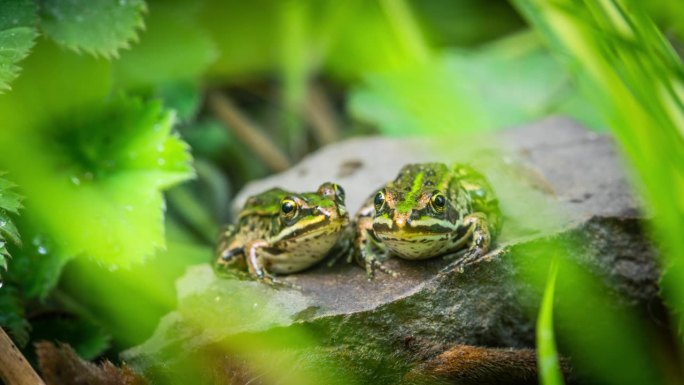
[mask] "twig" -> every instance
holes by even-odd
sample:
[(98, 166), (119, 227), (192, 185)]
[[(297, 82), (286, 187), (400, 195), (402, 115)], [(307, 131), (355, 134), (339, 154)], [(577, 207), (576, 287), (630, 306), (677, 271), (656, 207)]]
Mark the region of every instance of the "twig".
[(0, 378), (6, 385), (43, 385), (45, 384), (11, 340), (4, 330), (0, 328)]
[(313, 129), (314, 134), (319, 143), (326, 144), (334, 142), (338, 140), (340, 136), (339, 120), (335, 113), (331, 102), (321, 87), (313, 83), (309, 88), (308, 95), (308, 102), (306, 105), (306, 116)]
[(231, 99), (218, 92), (212, 92), (209, 96), (208, 101), (211, 109), (237, 137), (253, 150), (256, 155), (264, 161), (269, 168), (275, 171), (282, 171), (290, 167), (290, 161), (286, 156), (257, 125), (253, 122), (233, 103)]

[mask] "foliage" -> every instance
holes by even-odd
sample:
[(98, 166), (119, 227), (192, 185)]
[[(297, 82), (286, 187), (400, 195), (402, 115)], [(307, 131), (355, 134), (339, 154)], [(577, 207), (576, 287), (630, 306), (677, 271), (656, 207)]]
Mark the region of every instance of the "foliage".
[(640, 191), (644, 194), (654, 215), (652, 232), (662, 247), (663, 261), (668, 268), (663, 283), (665, 294), (678, 312), (684, 311), (684, 286), (680, 285), (684, 277), (684, 239), (680, 236), (684, 223), (684, 144), (682, 140), (684, 129), (684, 68), (680, 59), (645, 13), (641, 5), (635, 2), (613, 0), (600, 3), (559, 1), (552, 3), (532, 2), (518, 5), (546, 37), (554, 49), (564, 54), (575, 68), (582, 68), (576, 74), (592, 85), (593, 92), (590, 96), (600, 108), (623, 150), (639, 174)]
[(37, 19), (35, 4), (30, 0), (14, 1), (16, 0), (2, 0), (0, 3), (0, 28), (0, 92), (5, 91), (9, 89), (9, 84), (18, 74), (19, 68), (16, 64), (26, 56), (33, 45), (37, 32), (34, 25)]
[[(0, 290), (0, 322), (31, 357), (31, 343), (42, 338), (69, 342), (85, 359), (116, 353), (149, 337), (160, 317), (175, 307), (174, 281), (188, 265), (209, 260), (215, 231), (226, 219), (233, 193), (249, 180), (268, 174), (267, 166), (226, 127), (203, 100), (206, 92), (225, 92), (294, 160), (319, 145), (308, 111), (312, 89), (323, 89), (343, 136), (374, 132), (392, 136), (495, 131), (562, 112), (597, 130), (610, 129), (637, 172), (637, 182), (654, 216), (651, 231), (660, 246), (666, 271), (662, 284), (667, 298), (680, 315), (684, 308), (684, 240), (679, 234), (684, 226), (684, 166), (682, 141), (684, 73), (679, 58), (647, 15), (652, 15), (669, 37), (682, 39), (684, 22), (681, 1), (641, 4), (624, 0), (598, 2), (562, 0), (513, 3), (552, 49), (548, 50), (524, 25), (525, 21), (505, 0), (364, 1), (302, 0), (236, 2), (216, 0), (0, 0), (0, 131), (0, 266), (7, 267)], [(557, 244), (547, 249), (529, 252), (558, 253), (557, 281), (545, 266), (526, 275), (539, 289), (548, 284), (538, 323), (542, 372), (550, 362), (549, 383), (559, 383), (554, 337), (604, 382), (658, 381), (662, 378), (654, 351), (634, 314), (615, 314), (599, 283), (579, 267), (569, 264)], [(572, 302), (589, 301), (609, 327), (572, 312)], [(577, 326), (567, 335), (553, 336), (554, 322)], [(625, 368), (610, 364), (612, 360), (624, 362)], [(197, 162), (191, 166), (190, 146)]]
[(137, 39), (137, 30), (142, 29), (144, 25), (142, 15), (145, 10), (144, 0), (40, 0), (40, 8), (41, 28), (45, 34), (63, 46), (76, 51), (82, 50), (94, 55), (115, 56), (120, 49), (130, 47), (130, 43)]
[(558, 261), (554, 260), (551, 265), (537, 321), (537, 343), (539, 359), (538, 364), (540, 382), (544, 384), (555, 385), (560, 385), (564, 384), (559, 364), (559, 360), (555, 342), (553, 320), (553, 308), (555, 287), (558, 270)]
[[(663, 277), (662, 286), (665, 295), (680, 318), (684, 307), (684, 262), (681, 257), (684, 253), (684, 241), (680, 235), (684, 225), (684, 148), (682, 138), (684, 127), (684, 94), (681, 89), (684, 82), (684, 68), (680, 60), (637, 2), (613, 0), (599, 3), (563, 1), (547, 2), (515, 2), (553, 47), (575, 71), (575, 75), (591, 88), (591, 93), (586, 96), (598, 107), (631, 163), (638, 173), (638, 186), (654, 216), (651, 231), (661, 250), (662, 260), (667, 269)], [(602, 375), (604, 380), (619, 383), (642, 383), (625, 373), (634, 374), (633, 367), (650, 355), (642, 349), (635, 348), (611, 352), (631, 361), (621, 368), (610, 365), (600, 365), (602, 356), (613, 349), (599, 348), (592, 357), (594, 370)], [(623, 339), (647, 338), (637, 333), (623, 333)]]
[(16, 186), (4, 178), (0, 177), (0, 279), (2, 276), (2, 270), (7, 270), (7, 261), (10, 256), (7, 246), (8, 242), (18, 245), (22, 244), (16, 227), (10, 215), (18, 215), (18, 212), (21, 207), (21, 197), (13, 190)]
[[(591, 107), (576, 98), (577, 91), (563, 67), (540, 46), (533, 35), (524, 34), (509, 38), (476, 51), (458, 51), (448, 52), (430, 62), (391, 72), (368, 74), (363, 85), (352, 93), (350, 103), (351, 113), (358, 118), (378, 126), (383, 132), (394, 135), (425, 133), (443, 134), (457, 132), (473, 132), (511, 127), (562, 111), (598, 130), (603, 127)], [(574, 100), (580, 103), (570, 104)]]

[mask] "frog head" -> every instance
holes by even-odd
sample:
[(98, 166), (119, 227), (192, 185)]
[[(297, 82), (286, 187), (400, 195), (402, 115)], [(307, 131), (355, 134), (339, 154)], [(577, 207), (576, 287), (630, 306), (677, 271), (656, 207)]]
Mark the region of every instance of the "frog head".
[(290, 192), (280, 199), (278, 211), (279, 215), (273, 218), (275, 222), (272, 228), (272, 236), (271, 241), (273, 245), (287, 250), (306, 249), (306, 254), (325, 253), (336, 243), (343, 231), (349, 223), (349, 216), (344, 202), (345, 193), (341, 186), (327, 181), (319, 187), (316, 192), (295, 194)]

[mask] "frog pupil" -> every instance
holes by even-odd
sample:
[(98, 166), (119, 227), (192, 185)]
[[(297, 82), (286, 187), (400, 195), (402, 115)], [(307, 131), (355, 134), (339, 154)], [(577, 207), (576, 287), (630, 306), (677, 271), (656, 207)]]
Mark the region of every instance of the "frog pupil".
[(284, 202), (283, 203), (281, 209), (284, 214), (288, 214), (292, 212), (294, 209), (294, 205), (292, 201), (286, 201)]
[(440, 195), (438, 195), (433, 199), (435, 206), (440, 207), (444, 207), (445, 203), (445, 199), (444, 196)]
[(384, 200), (384, 196), (382, 192), (378, 192), (375, 197), (374, 199), (374, 203), (376, 206), (380, 206), (383, 204)]

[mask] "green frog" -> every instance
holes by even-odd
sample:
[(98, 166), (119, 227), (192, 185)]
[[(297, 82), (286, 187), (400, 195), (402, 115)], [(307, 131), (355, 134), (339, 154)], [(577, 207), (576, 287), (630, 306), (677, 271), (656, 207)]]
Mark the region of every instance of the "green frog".
[(345, 193), (341, 186), (328, 182), (321, 185), (316, 192), (295, 193), (278, 188), (273, 188), (248, 198), (237, 219), (237, 224), (225, 226), (220, 235), (216, 251), (215, 268), (220, 272), (240, 272), (246, 269), (251, 277), (271, 285), (286, 285), (270, 273), (289, 274), (307, 269), (323, 259), (337, 246), (344, 252), (343, 237), (349, 224), (349, 217), (344, 203)]
[(420, 260), (440, 256), (453, 259), (460, 258), (455, 264), (458, 269), (481, 258), (488, 252), (493, 238), (499, 231), (501, 222), (498, 201), (485, 177), (468, 165), (456, 164), (450, 167), (442, 163), (407, 164), (400, 171), (397, 177), (372, 195), (355, 216), (356, 235), (354, 241), (355, 255), (358, 263), (365, 268), (369, 279), (373, 278), (377, 269), (394, 276), (396, 274), (381, 263), (391, 254), (407, 260)]

